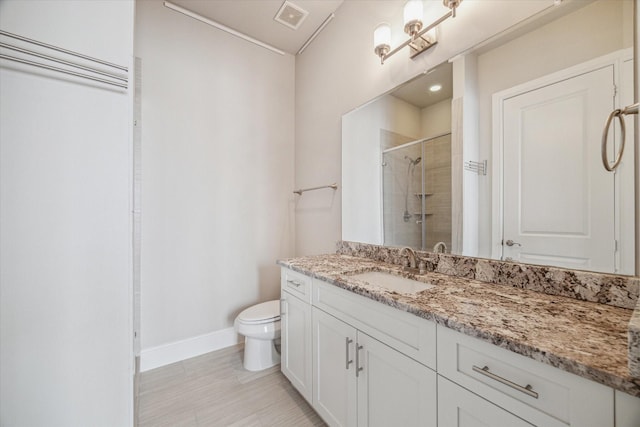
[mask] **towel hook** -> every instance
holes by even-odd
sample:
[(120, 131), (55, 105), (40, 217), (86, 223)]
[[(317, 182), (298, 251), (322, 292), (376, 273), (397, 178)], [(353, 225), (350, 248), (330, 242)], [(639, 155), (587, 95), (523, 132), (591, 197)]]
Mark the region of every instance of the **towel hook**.
[[(620, 164), (624, 152), (626, 137), (626, 130), (625, 121), (623, 116), (629, 114), (638, 114), (639, 102), (621, 109), (616, 109), (610, 113), (606, 121), (602, 136), (601, 152), (603, 165), (607, 171), (614, 171)], [(621, 142), (620, 147), (612, 165), (610, 165), (607, 152), (607, 142), (609, 128), (614, 118), (618, 118), (621, 130)]]

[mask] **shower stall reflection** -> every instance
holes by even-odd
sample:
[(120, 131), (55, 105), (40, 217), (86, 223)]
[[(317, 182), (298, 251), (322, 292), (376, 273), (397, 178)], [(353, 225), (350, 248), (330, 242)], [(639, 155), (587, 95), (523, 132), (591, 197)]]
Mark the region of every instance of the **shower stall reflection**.
[(431, 138), (409, 142), (402, 142), (408, 139), (396, 134), (388, 135), (386, 146), (391, 147), (382, 151), (384, 245), (407, 246), (430, 251), (437, 244), (443, 242), (447, 247), (451, 248), (451, 133)]

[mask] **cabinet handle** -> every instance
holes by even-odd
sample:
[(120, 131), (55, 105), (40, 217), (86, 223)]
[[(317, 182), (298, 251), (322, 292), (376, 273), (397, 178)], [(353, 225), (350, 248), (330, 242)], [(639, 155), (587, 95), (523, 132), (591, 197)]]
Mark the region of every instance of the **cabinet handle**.
[(489, 371), (489, 367), (485, 366), (483, 368), (473, 365), (472, 367), (473, 371), (479, 373), (492, 379), (508, 386), (516, 390), (526, 394), (534, 398), (538, 399), (538, 393), (533, 390), (532, 385), (528, 384), (524, 387), (497, 375)]
[(348, 337), (346, 337), (346, 360), (345, 367), (348, 371), (350, 363), (354, 363), (353, 362), (352, 358), (350, 361), (349, 352), (349, 347), (353, 340)]
[(281, 298), (280, 301), (281, 305), (280, 309), (281, 313), (281, 316), (283, 316), (287, 313), (284, 311), (285, 303), (286, 305), (286, 300), (285, 298)]
[(296, 287), (297, 288), (301, 286), (303, 284), (299, 282), (294, 280), (287, 279), (287, 283), (288, 283)]
[(362, 345), (357, 344), (356, 347), (356, 377), (359, 377), (359, 373), (361, 370), (362, 372), (364, 368), (361, 366), (360, 365), (360, 356), (359, 358), (360, 350), (364, 348), (363, 347)]

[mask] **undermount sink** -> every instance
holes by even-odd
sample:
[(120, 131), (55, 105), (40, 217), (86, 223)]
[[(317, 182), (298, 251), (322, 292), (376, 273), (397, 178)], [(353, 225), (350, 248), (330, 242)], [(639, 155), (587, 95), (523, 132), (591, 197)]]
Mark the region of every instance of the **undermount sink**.
[(369, 271), (367, 272), (350, 275), (355, 279), (361, 280), (376, 286), (390, 291), (394, 291), (400, 293), (415, 293), (435, 287), (433, 285), (410, 279), (400, 276), (384, 272), (376, 271)]

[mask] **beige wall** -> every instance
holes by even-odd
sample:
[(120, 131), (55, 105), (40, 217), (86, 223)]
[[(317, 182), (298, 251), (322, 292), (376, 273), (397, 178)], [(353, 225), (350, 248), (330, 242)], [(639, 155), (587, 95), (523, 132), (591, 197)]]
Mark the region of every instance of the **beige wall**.
[(451, 106), (451, 99), (447, 99), (432, 105), (426, 107), (421, 110), (421, 138), (429, 138), (451, 132), (451, 117), (452, 113)]
[(137, 1), (136, 20), (136, 53), (142, 60), (142, 229), (141, 315), (143, 363), (145, 352), (149, 348), (211, 333), (231, 327), (238, 312), (250, 305), (279, 297), (279, 270), (275, 260), (293, 255), (293, 214), (294, 60), (291, 55), (281, 56), (165, 8), (159, 1)]

